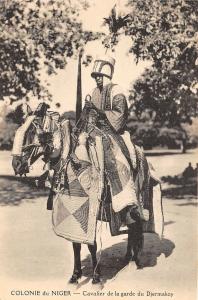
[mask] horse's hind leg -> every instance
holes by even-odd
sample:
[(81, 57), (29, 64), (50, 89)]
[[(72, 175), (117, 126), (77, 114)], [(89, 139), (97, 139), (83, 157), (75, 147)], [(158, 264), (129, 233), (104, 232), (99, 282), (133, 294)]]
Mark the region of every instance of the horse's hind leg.
[(133, 243), (132, 227), (131, 229), (132, 226), (128, 226), (128, 238), (127, 247), (127, 251), (125, 256), (125, 260), (128, 262), (132, 260), (133, 260), (133, 254), (132, 252), (133, 250), (132, 251)]
[(133, 242), (133, 247), (134, 259), (138, 268), (140, 268), (142, 267), (140, 261), (140, 255), (143, 248), (143, 243), (144, 239), (143, 232), (142, 223), (141, 221), (137, 221), (134, 225)]
[(97, 245), (96, 240), (94, 244), (95, 245), (88, 245), (88, 248), (91, 254), (93, 267), (93, 278), (92, 283), (95, 284), (100, 283), (100, 267), (98, 263), (96, 254), (97, 252)]
[(141, 252), (143, 247), (143, 235), (142, 224), (141, 220), (137, 220), (135, 223), (128, 225), (128, 231), (129, 229), (128, 236), (128, 241), (127, 248), (126, 259), (129, 263), (130, 259), (131, 261), (135, 261), (137, 266), (140, 268), (141, 266), (139, 258)]
[(80, 253), (81, 249), (81, 244), (79, 243), (71, 243), (73, 244), (74, 260), (74, 268), (73, 273), (69, 281), (69, 283), (78, 283), (78, 279), (81, 278), (82, 274), (81, 265), (81, 257)]

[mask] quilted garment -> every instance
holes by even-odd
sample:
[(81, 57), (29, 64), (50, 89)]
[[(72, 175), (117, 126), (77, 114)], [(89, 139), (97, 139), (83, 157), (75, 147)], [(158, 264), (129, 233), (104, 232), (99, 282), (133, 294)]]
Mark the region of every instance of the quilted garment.
[(143, 208), (149, 209), (149, 221), (143, 223), (144, 232), (157, 232), (161, 237), (163, 229), (163, 217), (160, 185), (158, 180), (154, 177), (145, 157), (142, 151), (137, 146), (130, 147), (130, 154), (133, 158), (134, 174), (134, 181), (132, 180), (129, 167), (125, 158), (125, 160), (116, 145), (112, 141), (113, 149), (100, 137), (96, 137), (97, 142), (96, 147), (92, 148), (90, 152), (91, 162), (81, 160), (80, 167), (70, 162), (67, 168), (68, 187), (61, 193), (59, 193), (54, 202), (53, 215), (53, 223), (55, 233), (71, 241), (82, 243), (93, 244), (95, 239), (96, 225), (99, 206), (103, 197), (104, 171), (108, 177), (111, 193), (110, 216), (110, 229), (112, 235), (120, 234), (121, 223), (119, 214), (122, 209), (136, 203), (140, 208), (141, 213)]
[[(68, 187), (62, 192), (57, 195), (54, 201), (52, 220), (55, 233), (60, 236), (72, 241), (81, 243), (94, 244), (96, 227), (97, 215), (99, 204), (102, 197), (103, 181), (101, 177), (102, 173), (103, 158), (101, 149), (101, 138), (96, 138), (96, 148), (89, 149), (92, 151), (92, 160), (90, 164), (85, 161), (81, 161), (80, 167), (71, 162), (69, 163), (66, 171), (68, 180)], [(97, 153), (95, 149), (98, 149)]]

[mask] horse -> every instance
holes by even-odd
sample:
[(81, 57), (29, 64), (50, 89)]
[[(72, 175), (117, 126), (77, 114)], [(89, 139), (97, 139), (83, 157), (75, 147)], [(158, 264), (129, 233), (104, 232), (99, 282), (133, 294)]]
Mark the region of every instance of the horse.
[[(40, 104), (36, 111), (28, 116), (22, 126), (17, 130), (14, 141), (12, 154), (13, 156), (12, 165), (16, 175), (25, 176), (29, 173), (29, 168), (39, 157), (43, 157), (44, 162), (48, 165), (49, 169), (54, 171), (53, 178), (51, 179), (52, 185), (49, 196), (47, 208), (52, 209), (52, 201), (60, 191), (66, 184), (65, 179), (61, 180), (62, 174), (66, 174), (67, 166), (70, 161), (74, 164), (78, 165), (80, 161), (76, 155), (79, 144), (79, 140), (82, 140), (81, 146), (86, 144), (88, 134), (76, 135), (71, 134), (70, 125), (68, 120), (61, 120), (59, 114), (54, 112), (50, 112), (45, 104)], [(127, 229), (123, 232), (128, 234), (127, 246), (125, 260), (126, 258), (126, 264), (130, 261), (135, 261), (137, 268), (141, 268), (141, 263), (139, 258), (143, 247), (143, 226), (145, 221), (137, 207), (133, 207), (130, 212), (124, 209), (120, 215), (121, 220), (126, 218), (126, 214), (130, 220), (127, 225)], [(73, 239), (74, 267), (69, 283), (76, 284), (82, 275), (81, 262), (81, 242), (77, 242)], [(94, 244), (87, 243), (91, 255), (93, 268), (92, 283), (97, 284), (101, 282), (101, 274), (100, 265), (97, 259), (97, 244), (95, 235)], [(103, 180), (103, 189), (106, 193), (102, 192), (100, 202), (98, 209), (97, 220), (104, 220), (100, 213), (104, 211), (104, 206), (110, 206), (112, 197), (106, 176)], [(79, 148), (81, 153), (82, 148)], [(145, 158), (142, 159), (146, 162)], [(106, 219), (105, 221), (111, 222)], [(141, 192), (145, 193), (145, 190)]]

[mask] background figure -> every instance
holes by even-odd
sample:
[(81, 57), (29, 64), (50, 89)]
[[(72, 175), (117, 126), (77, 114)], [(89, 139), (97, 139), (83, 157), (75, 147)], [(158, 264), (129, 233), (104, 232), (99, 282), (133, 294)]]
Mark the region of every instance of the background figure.
[(194, 176), (195, 173), (193, 168), (190, 161), (188, 167), (184, 170), (183, 175), (184, 178), (187, 179), (191, 177), (195, 177)]

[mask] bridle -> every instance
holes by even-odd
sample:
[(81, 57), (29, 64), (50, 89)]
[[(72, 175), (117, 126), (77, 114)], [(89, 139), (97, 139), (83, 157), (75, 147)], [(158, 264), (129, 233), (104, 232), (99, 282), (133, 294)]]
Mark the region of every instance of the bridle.
[[(44, 155), (43, 159), (46, 164), (49, 160), (48, 157), (53, 150), (53, 146), (52, 139), (53, 135), (56, 130), (60, 130), (59, 117), (58, 119), (59, 114), (52, 112), (47, 112), (46, 110), (44, 116), (40, 116), (33, 118), (30, 125), (25, 134), (24, 139), (21, 150), (19, 155), (13, 155), (13, 166), (16, 175), (19, 174), (20, 176), (25, 175), (29, 172), (31, 166), (40, 156)], [(54, 115), (58, 117), (55, 120)]]

